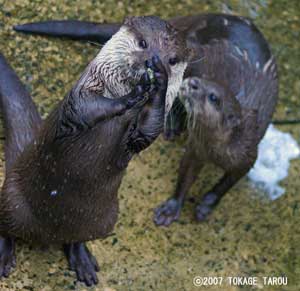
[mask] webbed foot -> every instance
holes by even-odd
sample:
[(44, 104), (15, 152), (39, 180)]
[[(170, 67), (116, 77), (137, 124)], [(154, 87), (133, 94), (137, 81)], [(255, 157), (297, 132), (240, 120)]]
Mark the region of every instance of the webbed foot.
[(77, 277), (78, 281), (83, 282), (88, 286), (90, 286), (98, 284), (98, 278), (96, 272), (99, 272), (100, 269), (96, 259), (90, 252), (84, 243), (71, 243), (73, 244), (68, 244), (64, 246), (64, 251), (68, 260), (70, 269), (76, 272)]
[(1, 238), (0, 236), (0, 279), (3, 277), (8, 277), (13, 268), (16, 266), (15, 246), (14, 240), (11, 238)]
[(154, 214), (154, 221), (156, 225), (159, 225), (168, 226), (174, 221), (178, 220), (181, 211), (182, 205), (182, 203), (178, 200), (174, 198), (171, 198), (163, 203), (155, 209)]

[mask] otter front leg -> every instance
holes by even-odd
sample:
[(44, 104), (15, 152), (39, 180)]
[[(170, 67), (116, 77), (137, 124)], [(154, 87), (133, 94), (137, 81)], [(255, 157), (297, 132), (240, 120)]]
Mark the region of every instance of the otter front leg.
[(137, 123), (135, 128), (129, 136), (129, 140), (127, 144), (128, 149), (133, 153), (137, 153), (143, 150), (149, 146), (158, 136), (162, 132), (164, 120), (165, 108), (165, 100), (168, 84), (168, 76), (166, 71), (159, 57), (156, 56), (152, 58), (152, 60), (146, 62), (146, 66), (154, 71), (154, 89), (149, 93), (150, 97), (148, 101), (139, 115)]
[(3, 277), (8, 277), (8, 276), (11, 271), (16, 265), (15, 248), (15, 244), (13, 239), (11, 238), (4, 238), (0, 237), (0, 279)]
[(72, 243), (64, 245), (64, 251), (68, 261), (70, 269), (76, 272), (77, 279), (81, 282), (84, 282), (88, 286), (96, 285), (98, 282), (97, 273), (100, 269), (96, 259), (90, 252), (85, 244), (86, 243)]
[(181, 161), (179, 171), (176, 189), (174, 195), (159, 206), (155, 210), (154, 219), (155, 225), (161, 225), (168, 226), (174, 221), (178, 220), (184, 201), (186, 195), (192, 185), (197, 177), (199, 172), (204, 164), (198, 161), (193, 153), (188, 151), (184, 155)]
[(196, 207), (196, 219), (199, 221), (204, 221), (207, 217), (219, 203), (222, 198), (227, 192), (232, 187), (247, 173), (250, 168), (247, 168), (247, 170), (243, 170), (232, 172), (226, 172), (219, 182), (214, 186), (212, 190), (206, 193), (202, 198), (200, 203)]
[(147, 72), (142, 77), (140, 81), (133, 91), (126, 95), (120, 98), (114, 99), (107, 98), (99, 95), (93, 96), (89, 93), (90, 96), (87, 98), (83, 98), (82, 112), (82, 117), (85, 123), (92, 127), (96, 124), (106, 119), (110, 119), (116, 116), (124, 114), (128, 110), (145, 100), (145, 94), (150, 88), (150, 83), (148, 80)]
[(66, 97), (61, 107), (61, 112), (57, 136), (59, 137), (71, 135), (75, 133), (79, 130), (84, 130), (93, 127), (101, 121), (110, 119), (123, 114), (128, 110), (146, 100), (145, 94), (150, 88), (150, 82), (147, 73), (144, 73), (133, 91), (122, 97), (114, 99), (108, 98), (105, 97), (82, 87), (76, 87), (72, 90), (67, 98)]

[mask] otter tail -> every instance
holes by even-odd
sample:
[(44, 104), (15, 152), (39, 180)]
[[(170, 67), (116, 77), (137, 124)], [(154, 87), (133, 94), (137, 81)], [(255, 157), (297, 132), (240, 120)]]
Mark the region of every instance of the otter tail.
[(25, 33), (31, 34), (44, 35), (56, 37), (63, 37), (77, 40), (92, 41), (98, 42), (102, 44), (111, 38), (112, 35), (116, 33), (119, 29), (121, 25), (117, 23), (109, 24), (105, 24), (89, 22), (84, 21), (68, 20), (54, 20), (52, 21), (48, 21), (32, 23), (14, 26), (14, 30)]
[(41, 118), (30, 96), (22, 84), (13, 70), (6, 61), (3, 55), (0, 52), (0, 106), (3, 118), (5, 137), (5, 148), (6, 172), (11, 168), (16, 159), (24, 149), (26, 145), (32, 141), (41, 124)]

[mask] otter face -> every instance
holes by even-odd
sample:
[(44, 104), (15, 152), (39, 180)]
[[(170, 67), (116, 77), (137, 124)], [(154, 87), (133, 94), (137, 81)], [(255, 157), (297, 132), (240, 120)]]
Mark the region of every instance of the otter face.
[(126, 18), (124, 24), (120, 29), (102, 49), (95, 61), (101, 63), (102, 73), (108, 81), (109, 86), (108, 91), (115, 96), (120, 96), (129, 92), (145, 71), (145, 61), (151, 59), (155, 55), (159, 56), (167, 71), (169, 79), (166, 101), (166, 112), (168, 112), (179, 90), (187, 64), (189, 52), (186, 46), (186, 41), (184, 37), (165, 21), (153, 16), (144, 16), (140, 17), (132, 17)]
[(184, 80), (180, 89), (179, 95), (182, 102), (183, 102), (190, 117), (192, 127), (195, 127), (195, 124), (199, 122), (208, 129), (225, 131), (230, 130), (240, 125), (241, 121), (241, 108), (239, 103), (235, 97), (231, 93), (226, 91), (223, 87), (215, 83), (196, 77), (191, 77)]

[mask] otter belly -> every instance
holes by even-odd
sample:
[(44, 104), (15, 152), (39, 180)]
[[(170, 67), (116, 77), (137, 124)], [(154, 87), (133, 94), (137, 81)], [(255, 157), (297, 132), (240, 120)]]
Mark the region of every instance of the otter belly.
[(48, 244), (51, 243), (66, 243), (86, 241), (105, 237), (112, 231), (118, 216), (118, 205), (117, 192), (120, 185), (123, 174), (123, 172), (109, 180), (104, 182), (102, 178), (98, 184), (93, 181), (88, 181), (91, 183), (83, 183), (76, 191), (74, 187), (70, 188), (66, 187), (63, 192), (61, 189), (44, 189), (33, 184), (25, 183), (28, 187), (24, 187), (24, 181), (20, 182), (20, 178), (11, 178), (6, 180), (2, 193), (1, 199), (3, 203), (1, 208), (7, 210), (2, 213), (0, 228), (1, 233), (6, 233), (12, 236)]
[[(115, 197), (111, 197), (110, 201), (101, 201), (106, 205), (102, 205), (96, 201), (85, 201), (83, 206), (75, 207), (70, 207), (67, 211), (64, 203), (62, 207), (51, 210), (45, 215), (43, 220), (39, 216), (39, 220), (43, 227), (48, 229), (47, 234), (40, 232), (41, 235), (40, 240), (44, 241), (46, 235), (46, 240), (55, 243), (62, 243), (81, 242), (106, 237), (112, 230), (117, 220), (119, 207), (118, 206), (117, 193), (115, 193)], [(57, 215), (61, 213), (61, 217)]]

